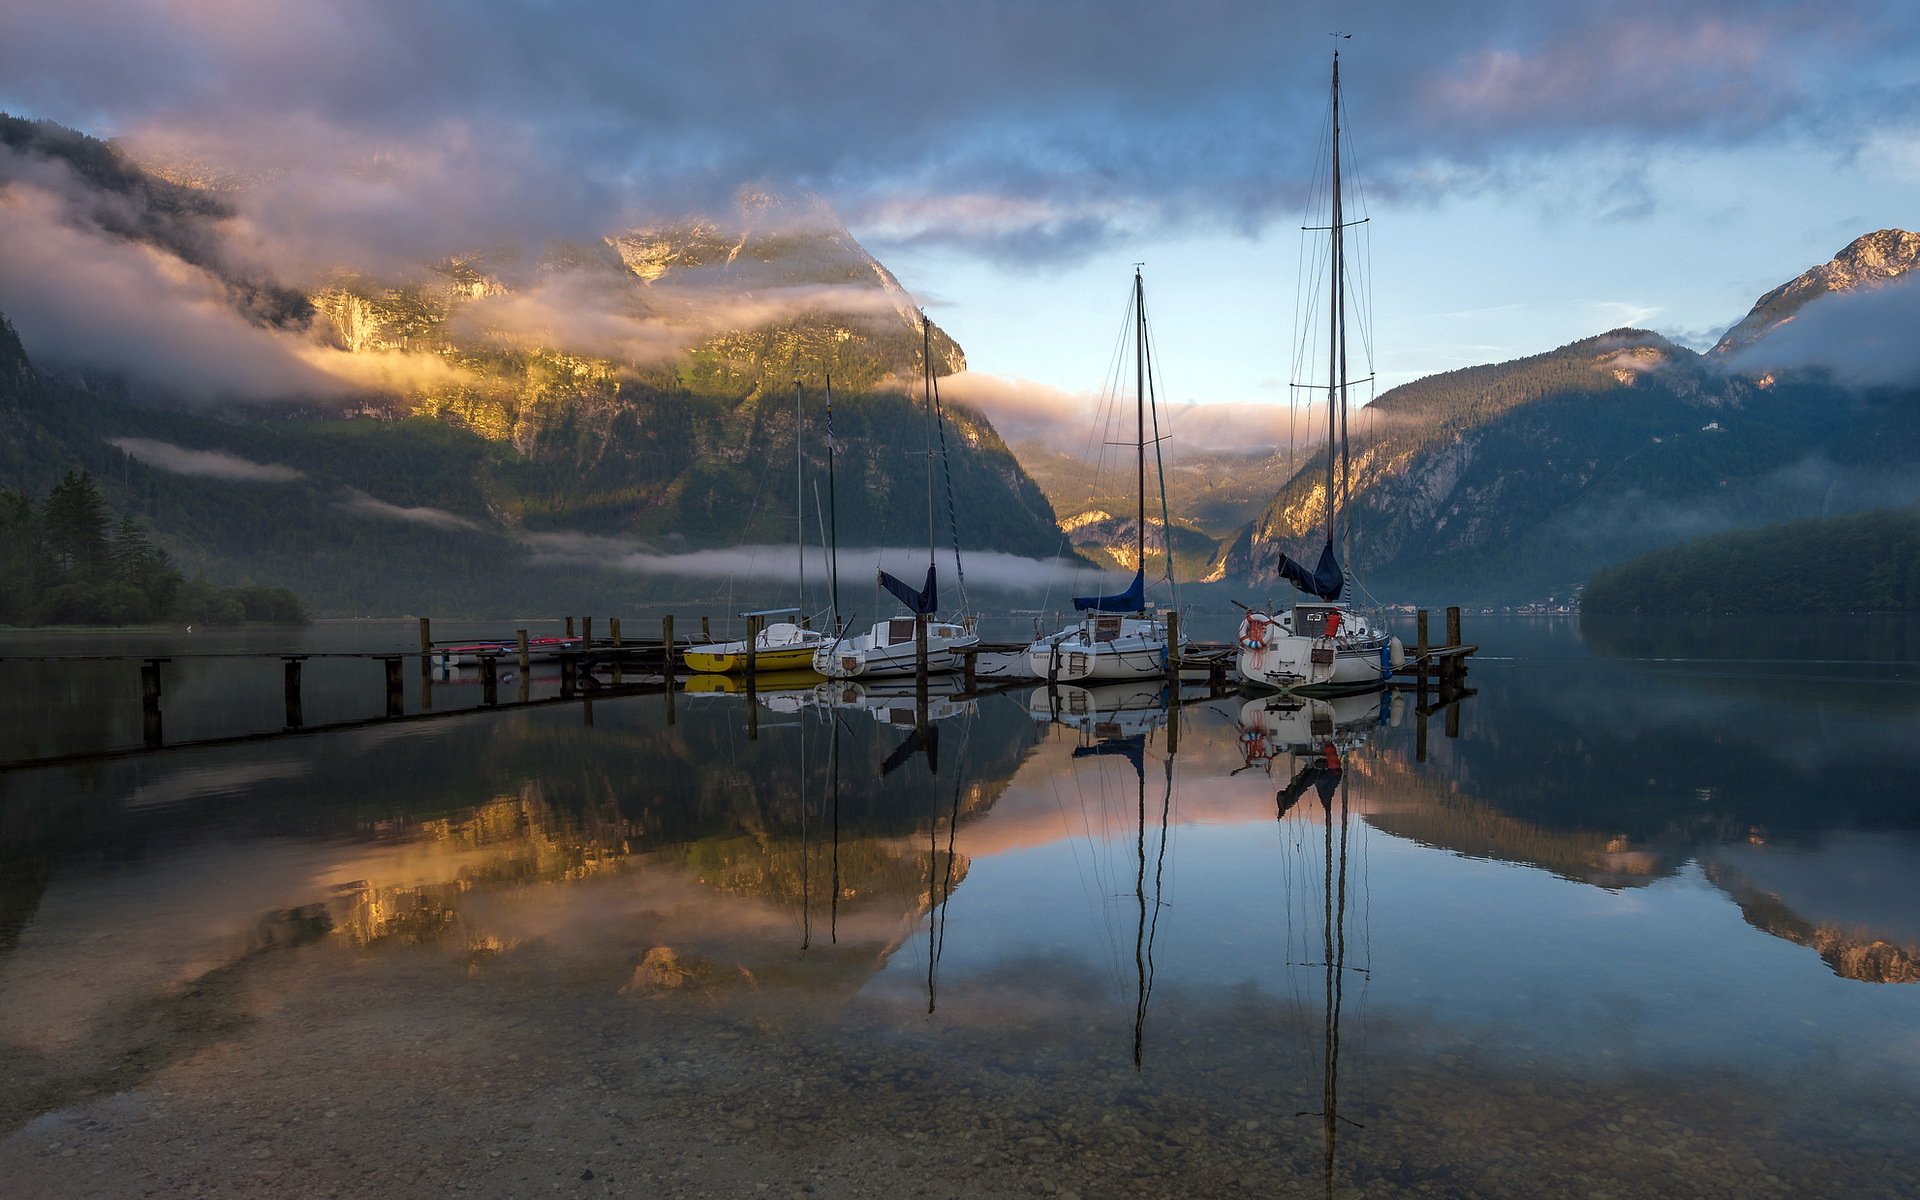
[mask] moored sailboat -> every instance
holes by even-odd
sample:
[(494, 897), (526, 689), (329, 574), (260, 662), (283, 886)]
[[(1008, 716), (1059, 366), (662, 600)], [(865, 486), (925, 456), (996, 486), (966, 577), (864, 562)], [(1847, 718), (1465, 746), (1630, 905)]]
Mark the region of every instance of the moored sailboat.
[(753, 635), (752, 655), (746, 639), (690, 646), (681, 657), (690, 670), (699, 673), (736, 673), (748, 670), (750, 659), (755, 673), (812, 669), (814, 653), (829, 640), (825, 634), (804, 625), (805, 583), (805, 562), (803, 480), (802, 395), (800, 382), (796, 379), (794, 401), (796, 482), (794, 519), (796, 527), (797, 576), (801, 607), (766, 610), (742, 614), (750, 619), (793, 614), (802, 620), (772, 622)]
[[(849, 679), (917, 675), (923, 658), (929, 675), (959, 670), (963, 655), (979, 645), (972, 620), (935, 621), (939, 605), (934, 529), (934, 432), (938, 418), (929, 322), (923, 313), (923, 388), (927, 433), (927, 482), (928, 562), (924, 585), (918, 589), (883, 570), (878, 571), (878, 584), (903, 604), (908, 613), (879, 620), (864, 633), (825, 640), (812, 655), (813, 669), (833, 679)], [(955, 555), (957, 565), (959, 553), (956, 532)]]
[(1238, 668), (1243, 681), (1253, 685), (1307, 693), (1373, 689), (1381, 686), (1404, 661), (1404, 648), (1382, 626), (1341, 599), (1348, 579), (1335, 548), (1339, 502), (1346, 481), (1335, 469), (1346, 462), (1345, 437), (1349, 379), (1347, 373), (1347, 277), (1340, 168), (1341, 148), (1339, 58), (1335, 50), (1331, 91), (1331, 218), (1329, 222), (1329, 326), (1327, 392), (1326, 543), (1313, 569), (1282, 554), (1278, 572), (1307, 597), (1288, 609), (1248, 609), (1238, 630)]
[[(1145, 596), (1147, 419), (1152, 400), (1149, 340), (1141, 273), (1136, 266), (1130, 308), (1134, 330), (1136, 381), (1136, 571), (1130, 586), (1117, 594), (1073, 598), (1074, 609), (1089, 615), (1063, 629), (1033, 641), (1026, 650), (1029, 668), (1037, 676), (1052, 682), (1091, 680), (1125, 680), (1166, 674), (1169, 632), (1164, 614), (1149, 612)], [(1160, 478), (1162, 528), (1167, 584), (1172, 588), (1171, 545), (1166, 531), (1164, 478)], [(1160, 462), (1156, 451), (1156, 475)]]

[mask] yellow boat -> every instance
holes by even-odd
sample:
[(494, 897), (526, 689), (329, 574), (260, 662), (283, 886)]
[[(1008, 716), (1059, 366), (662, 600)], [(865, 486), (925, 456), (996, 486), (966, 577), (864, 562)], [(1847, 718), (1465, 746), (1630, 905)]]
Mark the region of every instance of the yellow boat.
[[(820, 683), (821, 676), (811, 670), (790, 670), (776, 672), (755, 670), (755, 690), (763, 696), (774, 693), (792, 691), (810, 691)], [(685, 682), (683, 690), (690, 694), (744, 694), (748, 688), (743, 672), (737, 675), (710, 673), (690, 676)]]
[[(780, 671), (811, 670), (815, 651), (828, 642), (823, 633), (788, 622), (777, 622), (762, 630), (755, 639), (755, 671), (761, 674)], [(747, 668), (747, 644), (745, 640), (690, 646), (681, 657), (690, 671), (705, 673), (726, 674), (744, 673)]]

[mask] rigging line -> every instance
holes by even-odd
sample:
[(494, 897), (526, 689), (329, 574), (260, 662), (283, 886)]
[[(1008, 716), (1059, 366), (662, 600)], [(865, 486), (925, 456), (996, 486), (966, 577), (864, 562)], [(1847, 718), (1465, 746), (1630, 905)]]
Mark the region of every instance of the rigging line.
[(943, 955), (946, 926), (946, 911), (950, 900), (956, 848), (957, 826), (972, 726), (972, 715), (970, 711), (963, 720), (955, 774), (952, 805), (949, 821), (948, 853), (945, 877), (942, 884), (940, 930), (935, 952), (936, 960)]
[(956, 567), (957, 584), (960, 596), (960, 612), (964, 614), (970, 611), (961, 556), (952, 473), (952, 466), (947, 444), (944, 408), (939, 396), (938, 382), (936, 376), (932, 380), (931, 395), (939, 441), (939, 452), (945, 485), (950, 531)]
[(801, 855), (802, 909), (802, 950), (809, 950), (811, 942), (811, 908), (810, 871), (811, 859), (807, 759), (807, 726), (803, 720), (799, 732), (800, 750), (799, 793), (802, 832)]
[[(1177, 585), (1174, 574), (1170, 515), (1166, 493), (1161, 428), (1157, 404), (1157, 385), (1154, 360), (1151, 351), (1151, 330), (1145, 311), (1144, 291), (1140, 297), (1141, 308), (1142, 351), (1146, 367), (1147, 400), (1153, 423), (1155, 464), (1162, 516), (1161, 536), (1163, 560), (1163, 577), (1168, 586), (1171, 606), (1177, 610), (1178, 604)], [(1144, 569), (1144, 560), (1139, 566)]]

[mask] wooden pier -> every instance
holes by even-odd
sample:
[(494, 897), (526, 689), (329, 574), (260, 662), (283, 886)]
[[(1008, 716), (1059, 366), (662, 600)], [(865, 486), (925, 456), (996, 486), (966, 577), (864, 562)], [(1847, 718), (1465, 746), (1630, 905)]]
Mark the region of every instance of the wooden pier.
[[(0, 657), (0, 661), (139, 662), (142, 744), (110, 750), (0, 762), (0, 770), (111, 758), (160, 750), (241, 743), (274, 737), (363, 727), (375, 724), (587, 700), (595, 696), (666, 694), (668, 724), (676, 720), (672, 696), (681, 685), (685, 649), (694, 642), (675, 639), (675, 616), (666, 615), (657, 638), (626, 638), (619, 618), (607, 618), (604, 637), (596, 638), (593, 618), (565, 619), (566, 636), (576, 640), (561, 649), (543, 648), (538, 656), (558, 664), (558, 694), (535, 698), (532, 688), (533, 651), (527, 628), (515, 629), (513, 638), (456, 644), (487, 647), (476, 652), (480, 704), (434, 711), (435, 663), (455, 643), (436, 645), (429, 618), (419, 618), (419, 707), (408, 714), (403, 662), (412, 654), (384, 651), (217, 652), (187, 655), (60, 655)], [(203, 659), (280, 660), (284, 723), (281, 729), (173, 743), (164, 739), (163, 669), (179, 661)], [(1419, 750), (1424, 758), (1426, 718), (1444, 712), (1449, 736), (1458, 736), (1459, 702), (1474, 693), (1464, 684), (1467, 661), (1479, 648), (1462, 642), (1460, 608), (1446, 609), (1446, 641), (1431, 644), (1427, 611), (1418, 611), (1416, 639), (1388, 686), (1414, 692), (1420, 724)], [(381, 663), (382, 716), (308, 725), (304, 701), (305, 666), (313, 660), (356, 659)], [(979, 643), (963, 656), (960, 688), (948, 695), (966, 700), (1047, 682), (1029, 669), (1023, 642)], [(1177, 692), (1181, 684), (1203, 682), (1214, 696), (1238, 686), (1234, 643), (1190, 643), (1183, 647), (1176, 643), (1166, 662), (1166, 680)], [(761, 622), (750, 617), (743, 692), (751, 698), (757, 693), (759, 677), (752, 639)], [(502, 659), (513, 671), (514, 695), (501, 699)], [(929, 684), (924, 661), (912, 681), (923, 694)], [(1169, 614), (1170, 631), (1177, 640), (1178, 614)], [(710, 619), (700, 618), (702, 637), (710, 637)], [(443, 675), (469, 669), (438, 666)]]

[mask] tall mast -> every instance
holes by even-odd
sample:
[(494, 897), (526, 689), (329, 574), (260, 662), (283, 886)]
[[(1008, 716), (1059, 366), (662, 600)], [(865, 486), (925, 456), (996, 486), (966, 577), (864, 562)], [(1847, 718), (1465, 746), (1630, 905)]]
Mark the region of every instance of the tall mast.
[(796, 502), (795, 507), (797, 564), (799, 592), (799, 624), (807, 624), (806, 607), (805, 577), (804, 508), (802, 450), (802, 391), (801, 382), (797, 377), (794, 382), (796, 483)]
[(830, 598), (836, 637), (840, 631), (840, 611), (838, 605), (837, 582), (837, 500), (834, 471), (834, 455), (835, 451), (832, 422), (831, 379), (830, 372), (825, 375), (825, 394), (827, 429), (827, 456), (829, 491), (828, 499), (829, 547), (829, 561), (828, 565)]
[(923, 396), (926, 412), (927, 512), (929, 559), (930, 567), (934, 564), (935, 552), (934, 523), (934, 464), (932, 380), (933, 374), (930, 344), (930, 321), (922, 310), (923, 336)]
[(1333, 59), (1331, 99), (1331, 189), (1330, 320), (1327, 464), (1327, 526), (1329, 544), (1335, 540), (1335, 453), (1337, 444), (1336, 405), (1343, 410), (1345, 406), (1344, 367), (1343, 219), (1340, 170), (1339, 64), (1337, 47)]
[(1144, 463), (1146, 386), (1145, 381), (1146, 359), (1146, 333), (1142, 279), (1139, 265), (1136, 264), (1134, 303), (1136, 315), (1136, 416), (1137, 448), (1137, 569), (1143, 572), (1145, 560), (1145, 467)]

